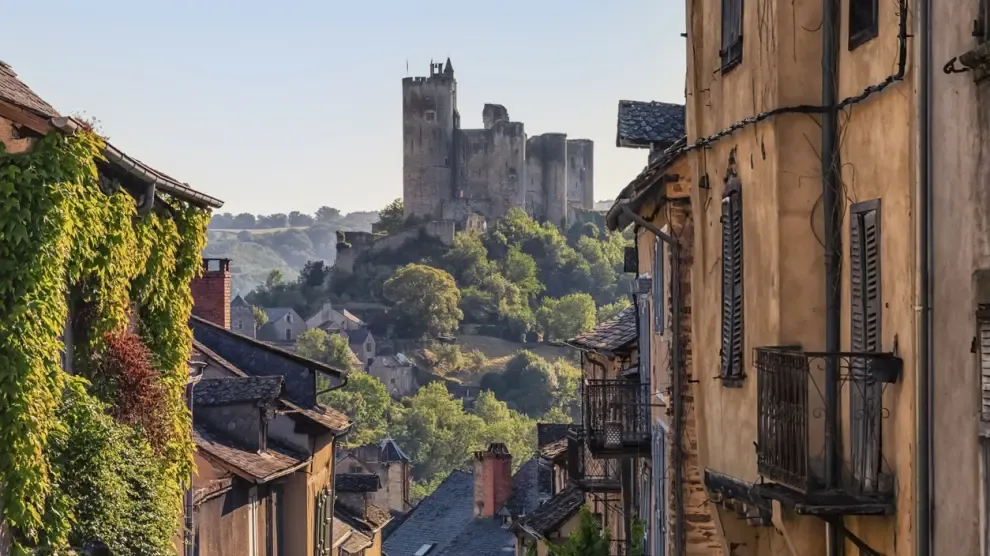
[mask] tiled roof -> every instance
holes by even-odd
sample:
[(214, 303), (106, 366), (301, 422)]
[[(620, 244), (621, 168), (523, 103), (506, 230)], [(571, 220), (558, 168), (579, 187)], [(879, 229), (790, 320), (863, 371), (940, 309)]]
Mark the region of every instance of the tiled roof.
[(358, 328), (360, 329), (352, 330), (347, 332), (348, 339), (351, 344), (363, 343), (370, 335), (370, 331), (364, 328)]
[(567, 438), (567, 433), (573, 425), (569, 424), (543, 423), (537, 423), (537, 437), (538, 447), (541, 448), (551, 443)]
[(539, 473), (540, 467), (538, 458), (531, 458), (518, 469), (512, 478), (512, 491), (510, 497), (499, 511), (499, 515), (506, 515), (510, 517), (515, 517), (527, 514), (535, 509), (540, 504), (538, 487), (539, 481)]
[[(332, 527), (332, 546), (335, 548), (339, 546), (350, 537), (350, 535), (354, 532), (353, 528), (341, 519), (334, 519)], [(336, 516), (336, 510), (335, 512), (335, 518)]]
[(382, 488), (378, 474), (368, 473), (341, 473), (336, 475), (335, 480), (336, 490), (340, 492), (375, 492)]
[(556, 441), (549, 444), (540, 449), (540, 456), (548, 460), (552, 460), (567, 452), (568, 444), (567, 438), (562, 440)]
[(284, 379), (280, 376), (269, 376), (267, 377), (231, 377), (203, 379), (193, 388), (195, 405), (212, 406), (254, 402), (272, 403), (281, 394)]
[(618, 109), (616, 146), (627, 146), (646, 147), (653, 143), (657, 143), (663, 146), (668, 146), (678, 140), (685, 132), (685, 105), (660, 102), (651, 102), (620, 100)]
[(294, 310), (289, 307), (274, 307), (272, 308), (264, 308), (263, 310), (269, 320), (270, 323), (278, 321), (284, 318), (286, 314), (288, 314)]
[(371, 546), (373, 542), (371, 538), (356, 530), (352, 530), (350, 537), (340, 547), (349, 554), (358, 554), (363, 550)]
[(521, 519), (514, 524), (513, 528), (521, 528), (534, 534), (539, 537), (544, 537), (556, 530), (577, 513), (586, 500), (584, 492), (574, 487), (568, 487), (542, 505), (529, 515)]
[(237, 475), (254, 482), (263, 483), (285, 475), (307, 464), (309, 457), (296, 453), (269, 441), (267, 451), (259, 453), (239, 447), (236, 442), (216, 434), (201, 425), (194, 425), (192, 436), (197, 449), (205, 455), (219, 461)]
[(19, 79), (11, 67), (0, 60), (0, 99), (8, 102), (42, 117), (49, 118), (58, 117), (59, 113)]
[(613, 351), (628, 347), (637, 340), (636, 313), (634, 307), (628, 307), (612, 318), (600, 324), (593, 329), (570, 339), (567, 343), (579, 349), (609, 351)]
[(363, 509), (363, 516), (360, 509), (352, 507), (338, 498), (335, 507), (335, 515), (344, 520), (353, 527), (368, 532), (373, 532), (382, 528), (392, 520), (392, 514), (387, 510), (371, 503), (366, 503)]
[(381, 450), (379, 462), (411, 462), (411, 460), (392, 438), (387, 438), (380, 441), (379, 445)]
[(231, 307), (246, 307), (250, 306), (240, 295), (236, 295), (234, 299), (231, 302)]
[(341, 313), (343, 317), (344, 317), (353, 323), (358, 325), (362, 325), (365, 323), (361, 319), (352, 313), (345, 309)]
[(502, 528), (499, 519), (475, 519), (473, 506), (474, 478), (470, 472), (454, 471), (441, 483), (433, 494), (421, 501), (417, 507), (409, 512), (402, 524), (397, 527), (384, 542), (383, 550), (391, 556), (412, 556), (425, 544), (435, 543), (428, 556), (504, 556), (502, 549), (514, 541), (512, 534)]

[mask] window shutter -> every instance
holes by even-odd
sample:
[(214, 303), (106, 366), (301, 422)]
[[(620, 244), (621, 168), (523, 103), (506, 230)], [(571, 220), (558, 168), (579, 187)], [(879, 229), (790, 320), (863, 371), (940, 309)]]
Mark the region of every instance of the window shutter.
[(981, 417), (983, 421), (990, 421), (990, 319), (982, 318), (978, 322), (979, 350), (979, 361), (981, 377)]
[(653, 541), (653, 552), (655, 556), (662, 556), (666, 555), (667, 531), (667, 511), (668, 507), (666, 467), (666, 431), (659, 420), (654, 424), (653, 431), (652, 458), (654, 483), (655, 487), (654, 492)]
[(722, 0), (722, 14), (721, 23), (722, 27), (721, 44), (721, 71), (726, 72), (742, 61), (742, 40), (743, 0)]
[[(881, 287), (880, 214), (878, 201), (870, 201), (853, 205), (850, 218), (850, 288), (851, 304), (850, 341), (852, 352), (881, 352)], [(865, 360), (852, 360), (852, 380), (850, 384), (850, 428), (853, 475), (863, 490), (871, 491), (877, 488), (880, 464), (882, 393), (881, 384), (869, 380)]]
[(654, 329), (656, 334), (661, 334), (664, 332), (665, 310), (666, 301), (663, 260), (664, 254), (663, 242), (659, 238), (655, 238), (654, 253), (653, 276), (654, 294), (653, 292), (654, 318)]
[(645, 295), (641, 295), (637, 297), (639, 316), (639, 344), (638, 348), (639, 352), (639, 371), (642, 384), (650, 384), (651, 370), (651, 344), (649, 298)]
[(742, 376), (743, 306), (742, 259), (743, 253), (741, 197), (739, 193), (733, 193), (722, 200), (722, 343), (721, 350), (723, 378), (737, 378)]

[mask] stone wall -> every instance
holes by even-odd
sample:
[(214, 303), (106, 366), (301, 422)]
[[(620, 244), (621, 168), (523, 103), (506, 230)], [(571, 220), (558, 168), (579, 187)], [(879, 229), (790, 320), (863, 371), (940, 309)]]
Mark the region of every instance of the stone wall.
[(403, 78), (403, 189), (404, 211), (406, 216), (415, 215), (436, 218), (440, 216), (440, 201), (452, 197), (453, 169), (453, 159), (456, 123), (456, 85), (452, 74), (436, 74), (429, 77)]

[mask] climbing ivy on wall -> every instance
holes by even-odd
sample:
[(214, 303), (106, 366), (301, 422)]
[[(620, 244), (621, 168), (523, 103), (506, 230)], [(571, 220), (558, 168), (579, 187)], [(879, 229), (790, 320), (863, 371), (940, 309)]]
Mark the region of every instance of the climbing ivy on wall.
[[(101, 190), (96, 164), (103, 146), (101, 139), (88, 131), (68, 137), (53, 133), (39, 140), (29, 152), (12, 154), (0, 144), (0, 316), (0, 452), (0, 499), (3, 521), (11, 528), (21, 553), (38, 548), (57, 551), (86, 535), (81, 529), (95, 526), (105, 537), (126, 529), (143, 554), (166, 553), (177, 520), (182, 483), (192, 468), (190, 425), (183, 398), (191, 336), (187, 323), (192, 304), (188, 283), (199, 272), (209, 214), (174, 199), (164, 199), (168, 206), (138, 216), (134, 198), (121, 190)], [(107, 335), (127, 331), (134, 307), (138, 307), (137, 331), (148, 349), (166, 398), (167, 438), (161, 450), (151, 451), (139, 428), (106, 420), (112, 399), (97, 400), (87, 380), (99, 373), (97, 361)], [(155, 500), (143, 501), (148, 509), (166, 499), (166, 506), (141, 516), (147, 526), (144, 532), (118, 522), (135, 516), (103, 514), (82, 498), (100, 495), (80, 486), (81, 474), (64, 464), (79, 460), (66, 453), (67, 445), (91, 457), (90, 476), (111, 473), (134, 481), (126, 492), (133, 499), (155, 493)], [(61, 369), (62, 340), (70, 299), (77, 319), (74, 364), (82, 379), (67, 377)], [(133, 553), (125, 546), (112, 547), (115, 554)]]

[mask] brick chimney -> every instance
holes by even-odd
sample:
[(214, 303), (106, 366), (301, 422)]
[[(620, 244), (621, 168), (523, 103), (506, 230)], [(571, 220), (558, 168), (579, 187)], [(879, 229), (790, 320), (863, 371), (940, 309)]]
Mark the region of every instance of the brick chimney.
[(475, 451), (474, 472), (474, 517), (494, 517), (496, 513), (507, 500), (511, 494), (512, 484), (512, 457), (504, 443), (494, 442), (489, 444), (487, 451)]
[(231, 278), (229, 266), (231, 259), (203, 258), (203, 274), (190, 283), (193, 300), (192, 314), (229, 329), (231, 324), (230, 311)]

